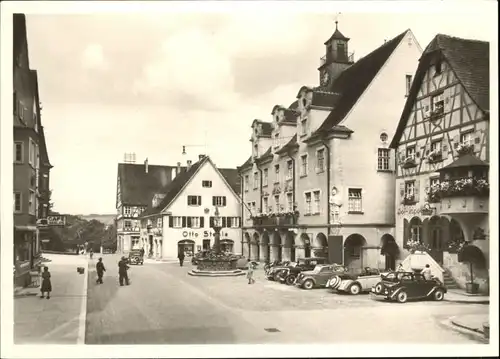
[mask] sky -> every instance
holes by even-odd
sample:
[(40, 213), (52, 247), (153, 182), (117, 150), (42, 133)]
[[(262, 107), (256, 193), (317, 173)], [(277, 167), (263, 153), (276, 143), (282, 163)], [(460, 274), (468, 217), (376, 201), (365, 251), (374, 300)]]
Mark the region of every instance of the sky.
[[(271, 110), (276, 105), (290, 106), (302, 85), (319, 85), (318, 62), (325, 52), (324, 42), (333, 34), (337, 15), (340, 31), (350, 39), (349, 48), (357, 60), (410, 27), (423, 49), (437, 33), (496, 42), (496, 24), (491, 19), (491, 8), (483, 8), (478, 0), (474, 9), (426, 7), (422, 13), (355, 13), (343, 11), (338, 16), (333, 8), (327, 12), (288, 12), (273, 8), (267, 11), (154, 13), (27, 14), (27, 25), (30, 67), (38, 71), (39, 91), (43, 106), (42, 117), (50, 160), (54, 167), (51, 172), (54, 210), (70, 214), (115, 213), (116, 184), (118, 163), (123, 161), (124, 153), (136, 153), (137, 163), (143, 163), (147, 157), (150, 164), (169, 165), (196, 159), (200, 153), (208, 153), (218, 167), (233, 168), (242, 164), (251, 155), (250, 126), (255, 118), (271, 122)], [(188, 155), (180, 154), (184, 144)]]

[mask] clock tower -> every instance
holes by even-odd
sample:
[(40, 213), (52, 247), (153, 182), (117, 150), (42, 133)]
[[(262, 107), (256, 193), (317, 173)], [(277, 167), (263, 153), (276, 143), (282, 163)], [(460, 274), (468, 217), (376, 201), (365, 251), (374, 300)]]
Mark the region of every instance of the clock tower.
[(332, 36), (324, 43), (326, 47), (326, 54), (320, 60), (321, 65), (318, 69), (320, 77), (320, 85), (323, 87), (329, 87), (334, 79), (344, 70), (354, 63), (354, 53), (349, 54), (348, 49), (348, 43), (350, 39), (344, 36), (338, 29), (338, 21), (335, 21), (336, 29)]

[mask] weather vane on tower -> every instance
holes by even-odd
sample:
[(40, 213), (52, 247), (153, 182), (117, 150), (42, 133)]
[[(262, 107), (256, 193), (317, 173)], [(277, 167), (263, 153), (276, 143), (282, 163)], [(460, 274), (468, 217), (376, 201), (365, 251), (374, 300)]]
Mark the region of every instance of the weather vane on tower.
[(340, 16), (340, 15), (343, 13), (339, 12), (335, 15), (335, 19), (336, 31), (338, 27), (338, 20)]

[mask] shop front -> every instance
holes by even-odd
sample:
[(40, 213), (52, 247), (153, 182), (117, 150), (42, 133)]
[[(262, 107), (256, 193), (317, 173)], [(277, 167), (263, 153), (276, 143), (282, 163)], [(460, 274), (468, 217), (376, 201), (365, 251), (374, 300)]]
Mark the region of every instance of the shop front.
[(14, 285), (24, 287), (29, 285), (31, 281), (30, 271), (38, 265), (40, 261), (38, 239), (36, 227), (32, 226), (15, 226), (14, 229)]
[[(215, 236), (215, 232), (211, 229), (193, 229), (189, 228), (181, 229), (175, 229), (169, 228), (164, 231), (164, 239), (163, 257), (176, 258), (179, 252), (183, 251), (187, 257), (203, 250), (207, 250), (213, 247)], [(222, 251), (227, 252), (234, 253), (234, 238), (239, 238), (240, 236), (237, 229), (227, 228), (222, 228), (220, 232), (220, 242)], [(174, 238), (177, 239), (172, 242), (170, 238)]]

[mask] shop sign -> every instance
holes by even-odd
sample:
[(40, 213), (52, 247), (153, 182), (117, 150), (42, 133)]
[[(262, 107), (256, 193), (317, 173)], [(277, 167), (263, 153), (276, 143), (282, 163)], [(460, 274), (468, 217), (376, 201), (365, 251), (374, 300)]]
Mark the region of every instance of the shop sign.
[[(200, 231), (184, 230), (181, 235), (185, 238), (196, 238), (200, 237), (209, 238), (214, 237), (215, 232), (204, 230), (206, 231)], [(228, 233), (227, 232), (221, 231), (220, 233), (220, 237), (228, 237)]]
[(52, 226), (65, 226), (66, 222), (66, 217), (62, 215), (54, 215), (50, 216), (47, 216), (47, 225)]
[(435, 208), (432, 207), (427, 203), (421, 207), (411, 206), (402, 206), (397, 210), (397, 214), (400, 216), (405, 215), (419, 215), (428, 216), (433, 214)]

